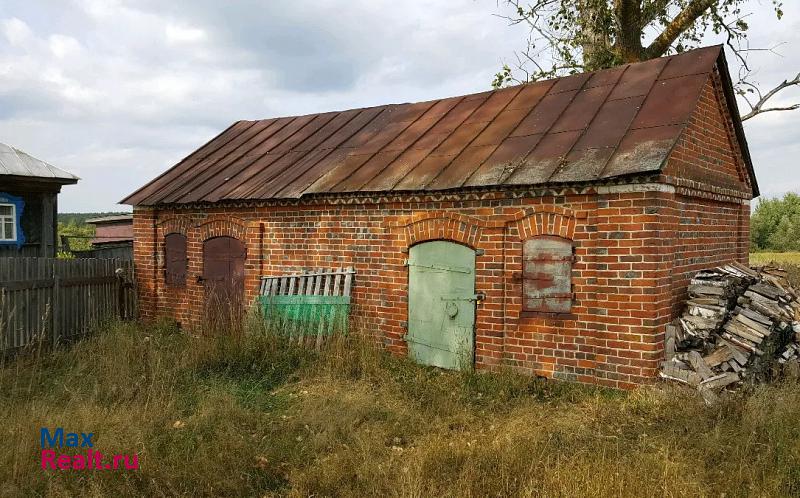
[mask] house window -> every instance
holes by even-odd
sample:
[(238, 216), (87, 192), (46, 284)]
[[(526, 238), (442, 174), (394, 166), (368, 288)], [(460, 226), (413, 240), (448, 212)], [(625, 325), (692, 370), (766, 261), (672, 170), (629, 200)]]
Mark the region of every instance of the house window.
[(0, 204), (0, 241), (17, 241), (16, 218), (16, 205), (12, 204)]
[(175, 286), (185, 286), (186, 282), (188, 262), (187, 253), (187, 240), (185, 235), (175, 233), (166, 235), (164, 240), (165, 252), (165, 284)]
[(570, 313), (573, 299), (572, 286), (572, 267), (574, 262), (573, 247), (572, 241), (554, 236), (538, 236), (533, 238), (525, 240), (523, 248), (523, 312), (554, 313)]

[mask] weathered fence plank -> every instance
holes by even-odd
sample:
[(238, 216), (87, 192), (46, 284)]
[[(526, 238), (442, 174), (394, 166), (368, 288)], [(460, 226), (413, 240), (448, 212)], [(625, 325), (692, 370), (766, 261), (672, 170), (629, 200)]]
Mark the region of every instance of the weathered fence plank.
[(293, 341), (311, 343), (319, 347), (325, 336), (332, 334), (335, 330), (346, 331), (350, 303), (352, 283), (355, 270), (350, 267), (331, 270), (319, 269), (288, 275), (262, 277), (260, 288), (260, 302), (266, 319), (277, 329), (282, 331)]
[(33, 342), (40, 335), (54, 343), (79, 337), (89, 332), (92, 327), (105, 320), (116, 318), (133, 318), (135, 314), (136, 300), (133, 282), (133, 266), (131, 261), (102, 259), (0, 258), (0, 351), (22, 348)]

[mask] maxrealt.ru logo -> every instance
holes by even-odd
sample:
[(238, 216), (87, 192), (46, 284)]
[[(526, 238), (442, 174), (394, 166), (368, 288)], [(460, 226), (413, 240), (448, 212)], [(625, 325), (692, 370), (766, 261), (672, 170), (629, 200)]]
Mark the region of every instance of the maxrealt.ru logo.
[[(42, 447), (41, 458), (41, 469), (64, 470), (115, 470), (119, 469), (138, 470), (138, 455), (126, 455), (116, 454), (110, 455), (110, 459), (104, 461), (104, 456), (102, 452), (94, 450), (94, 433), (68, 432), (59, 427), (51, 431), (47, 428), (41, 428), (40, 442)], [(65, 448), (86, 448), (84, 453), (69, 454), (56, 452), (56, 448), (63, 452)]]

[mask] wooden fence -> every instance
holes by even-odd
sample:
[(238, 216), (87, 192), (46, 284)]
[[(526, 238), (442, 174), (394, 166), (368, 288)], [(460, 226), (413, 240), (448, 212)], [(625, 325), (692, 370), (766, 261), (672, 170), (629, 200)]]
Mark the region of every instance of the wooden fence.
[(116, 259), (0, 258), (0, 351), (13, 350), (27, 346), (40, 336), (53, 343), (71, 340), (86, 334), (96, 325), (104, 321), (117, 318), (128, 319), (136, 317), (136, 304), (132, 262)]
[(346, 332), (349, 312), (352, 286), (355, 270), (350, 267), (331, 270), (319, 270), (287, 275), (262, 277), (260, 291), (260, 302), (266, 320), (279, 330), (300, 341), (314, 340), (319, 348), (324, 337), (336, 331)]

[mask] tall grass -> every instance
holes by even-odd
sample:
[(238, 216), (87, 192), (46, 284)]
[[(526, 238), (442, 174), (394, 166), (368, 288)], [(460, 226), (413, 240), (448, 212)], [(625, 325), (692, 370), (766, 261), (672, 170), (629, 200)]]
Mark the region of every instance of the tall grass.
[(750, 254), (749, 258), (751, 264), (756, 265), (768, 264), (770, 263), (779, 264), (800, 265), (800, 252), (756, 252)]
[[(335, 496), (699, 496), (786, 496), (800, 493), (800, 385), (789, 383), (761, 388), (729, 398), (720, 407), (707, 408), (693, 391), (670, 387), (644, 388), (628, 393), (539, 380), (510, 373), (454, 373), (419, 367), (402, 358), (388, 356), (357, 337), (336, 337), (321, 351), (293, 344), (255, 322), (240, 337), (194, 336), (163, 324), (148, 326), (117, 324), (67, 350), (16, 358), (0, 370), (0, 417), (4, 442), (0, 447), (0, 496)], [(139, 454), (140, 470), (111, 471), (58, 471), (39, 468), (39, 428), (60, 427), (76, 432), (94, 432), (95, 448), (106, 453)]]

